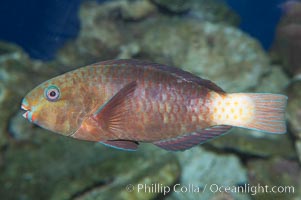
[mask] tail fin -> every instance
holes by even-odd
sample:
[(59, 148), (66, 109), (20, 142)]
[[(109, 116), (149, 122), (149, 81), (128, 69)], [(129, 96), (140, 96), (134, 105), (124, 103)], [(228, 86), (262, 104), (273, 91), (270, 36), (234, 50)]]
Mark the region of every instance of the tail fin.
[(222, 96), (215, 96), (212, 100), (213, 110), (211, 118), (216, 124), (223, 125), (221, 124), (236, 126), (261, 131), (278, 134), (285, 133), (286, 131), (285, 114), (285, 110), (287, 101), (287, 97), (283, 95), (276, 94), (260, 93), (235, 93), (231, 94), (227, 94)]

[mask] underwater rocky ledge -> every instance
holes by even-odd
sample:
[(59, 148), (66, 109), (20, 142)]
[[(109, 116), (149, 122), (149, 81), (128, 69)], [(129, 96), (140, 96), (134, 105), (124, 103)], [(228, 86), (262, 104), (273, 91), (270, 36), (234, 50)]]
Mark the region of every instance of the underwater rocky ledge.
[[(59, 51), (56, 59), (50, 62), (44, 62), (30, 59), (24, 51), (15, 45), (4, 42), (0, 43), (0, 168), (0, 197), (6, 199), (54, 199), (78, 199), (82, 200), (99, 199), (206, 199), (301, 199), (301, 177), (300, 171), (301, 155), (301, 129), (300, 125), (301, 115), (301, 82), (295, 79), (285, 72), (280, 64), (272, 63), (268, 55), (256, 40), (236, 28), (239, 20), (238, 16), (225, 5), (218, 1), (177, 0), (172, 2), (167, 0), (143, 0), (139, 1), (112, 1), (102, 4), (92, 1), (86, 1), (80, 9), (81, 30), (77, 39), (69, 42)], [(254, 131), (248, 131), (236, 128), (228, 134), (203, 145), (184, 152), (168, 152), (149, 145), (141, 145), (138, 151), (133, 153), (119, 151), (96, 144), (80, 141), (54, 134), (33, 125), (22, 118), (20, 108), (21, 99), (35, 85), (54, 76), (78, 67), (95, 62), (115, 58), (128, 58), (143, 59), (176, 66), (213, 81), (229, 92), (260, 92), (283, 93), (289, 96), (287, 113), (288, 119), (288, 133), (283, 135), (270, 135)], [(200, 193), (180, 193), (172, 192), (165, 196), (159, 193), (128, 191), (126, 187), (130, 184), (134, 186), (140, 183), (145, 184), (159, 183), (171, 187), (178, 183), (184, 186), (194, 184), (203, 189), (207, 184), (216, 184), (226, 186), (252, 185), (287, 186), (294, 186), (295, 193), (260, 193), (255, 195), (230, 193), (213, 193), (209, 191)]]

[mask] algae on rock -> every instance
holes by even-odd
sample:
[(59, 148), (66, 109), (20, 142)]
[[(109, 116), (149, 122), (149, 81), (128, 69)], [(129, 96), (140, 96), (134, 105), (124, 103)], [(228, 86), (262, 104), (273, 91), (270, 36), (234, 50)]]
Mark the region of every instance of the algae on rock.
[[(100, 144), (95, 144), (88, 142), (79, 141), (61, 136), (50, 135), (46, 131), (39, 129), (35, 129), (35, 143), (28, 143), (21, 146), (14, 144), (9, 147), (4, 158), (5, 166), (1, 173), (0, 182), (2, 186), (0, 190), (1, 195), (9, 199), (51, 199), (55, 200), (60, 199), (109, 199), (107, 198), (120, 199), (124, 197), (131, 199), (138, 199), (141, 194), (135, 190), (131, 192), (126, 190), (126, 186), (129, 184), (137, 185), (139, 183), (153, 183), (158, 182), (168, 185), (172, 185), (178, 178), (180, 173), (180, 169), (177, 161), (174, 156), (170, 153), (146, 146), (133, 153), (124, 152), (106, 147)], [(160, 194), (154, 193), (148, 193), (148, 200)]]

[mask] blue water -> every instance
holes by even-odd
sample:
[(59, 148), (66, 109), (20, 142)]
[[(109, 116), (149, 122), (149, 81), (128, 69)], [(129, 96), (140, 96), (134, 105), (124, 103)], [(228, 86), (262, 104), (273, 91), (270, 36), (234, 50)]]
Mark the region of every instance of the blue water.
[(23, 1), (17, 0), (0, 0), (0, 25), (1, 29), (0, 34), (0, 40), (4, 40), (16, 43), (23, 47), (32, 57), (45, 60), (52, 59), (54, 56), (57, 49), (61, 47), (66, 39), (76, 37), (79, 30), (79, 22), (77, 14), (81, 0), (27, 0)]
[[(56, 50), (62, 46), (67, 39), (76, 37), (79, 30), (79, 22), (77, 14), (81, 0), (28, 0), (24, 1), (16, 0), (1, 0), (0, 5), (0, 40), (4, 40), (16, 43), (23, 47), (32, 57), (44, 60), (52, 59), (55, 55)], [(281, 15), (281, 11), (278, 5), (284, 0), (225, 0), (241, 17), (241, 29), (258, 39), (267, 50), (270, 47), (274, 37), (275, 28)], [(104, 0), (97, 0), (100, 2)]]
[(244, 31), (248, 33), (259, 40), (265, 49), (269, 49), (274, 39), (275, 29), (279, 20), (281, 16), (282, 12), (280, 8), (281, 3), (286, 2), (283, 0), (225, 0), (231, 8), (235, 10), (239, 15), (241, 17), (241, 21), (240, 28)]

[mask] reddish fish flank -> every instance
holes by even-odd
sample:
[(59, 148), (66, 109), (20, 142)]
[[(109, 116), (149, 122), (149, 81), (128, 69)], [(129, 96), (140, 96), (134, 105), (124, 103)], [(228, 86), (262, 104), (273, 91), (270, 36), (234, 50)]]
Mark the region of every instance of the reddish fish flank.
[(159, 64), (136, 60), (112, 60), (98, 63), (72, 71), (49, 80), (36, 87), (23, 99), (22, 108), (26, 108), (26, 118), (44, 128), (78, 139), (99, 142), (112, 147), (127, 150), (135, 150), (140, 142), (150, 142), (164, 149), (171, 150), (184, 150), (218, 136), (229, 130), (232, 126), (236, 126), (274, 133), (285, 133), (284, 113), (287, 99), (284, 95), (270, 94), (259, 94), (239, 93), (227, 94), (219, 87), (211, 82), (179, 69)]

